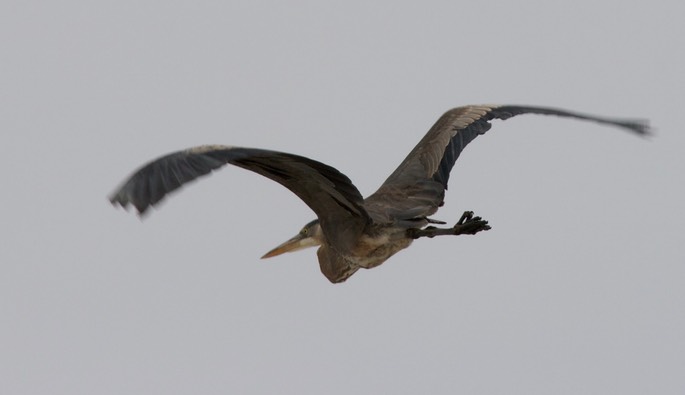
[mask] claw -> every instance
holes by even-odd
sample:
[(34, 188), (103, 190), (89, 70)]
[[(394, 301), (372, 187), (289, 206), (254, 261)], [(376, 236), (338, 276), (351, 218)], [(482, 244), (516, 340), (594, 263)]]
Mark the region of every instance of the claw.
[(491, 229), (487, 221), (478, 216), (474, 217), (472, 211), (466, 211), (462, 216), (459, 222), (453, 227), (456, 234), (469, 234), (473, 235), (481, 231), (486, 231)]
[(472, 211), (465, 211), (457, 223), (457, 225), (461, 225), (469, 221), (473, 218), (474, 212)]

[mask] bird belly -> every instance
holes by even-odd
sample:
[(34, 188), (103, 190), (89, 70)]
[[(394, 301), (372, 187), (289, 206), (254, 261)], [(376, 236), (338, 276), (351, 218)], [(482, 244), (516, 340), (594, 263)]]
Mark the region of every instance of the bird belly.
[(354, 262), (360, 267), (369, 269), (380, 265), (393, 255), (401, 250), (406, 248), (411, 244), (413, 240), (405, 237), (395, 238), (390, 235), (384, 234), (379, 236), (363, 236), (354, 250)]
[(352, 275), (360, 268), (369, 269), (380, 265), (397, 252), (409, 246), (413, 240), (405, 236), (405, 231), (393, 233), (384, 233), (377, 236), (373, 235), (365, 235), (361, 237), (354, 248), (346, 254), (341, 254), (325, 245), (322, 245), (317, 251), (321, 272), (333, 283), (339, 283), (344, 281)]

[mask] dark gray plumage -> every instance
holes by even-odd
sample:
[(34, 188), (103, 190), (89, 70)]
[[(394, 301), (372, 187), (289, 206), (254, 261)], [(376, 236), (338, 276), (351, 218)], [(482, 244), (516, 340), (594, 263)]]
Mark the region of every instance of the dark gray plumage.
[(228, 163), (256, 172), (281, 184), (301, 198), (314, 212), (319, 219), (307, 224), (300, 233), (263, 256), (268, 257), (311, 246), (320, 246), (318, 253), (321, 270), (331, 282), (342, 282), (360, 268), (370, 268), (379, 265), (417, 238), (449, 234), (471, 234), (490, 229), (487, 222), (469, 212), (452, 228), (440, 229), (428, 225), (435, 222), (428, 218), (442, 205), (451, 170), (462, 150), (477, 136), (489, 130), (493, 119), (506, 119), (525, 113), (561, 116), (592, 121), (622, 128), (640, 135), (649, 134), (649, 127), (646, 121), (613, 119), (580, 114), (558, 109), (524, 106), (494, 106), (483, 105), (461, 107), (450, 110), (442, 116), (376, 192), (365, 199), (346, 176), (328, 165), (300, 156), (274, 151), (218, 145), (199, 146), (160, 157), (138, 169), (110, 198), (111, 203), (125, 207), (132, 204), (141, 215), (177, 188)]

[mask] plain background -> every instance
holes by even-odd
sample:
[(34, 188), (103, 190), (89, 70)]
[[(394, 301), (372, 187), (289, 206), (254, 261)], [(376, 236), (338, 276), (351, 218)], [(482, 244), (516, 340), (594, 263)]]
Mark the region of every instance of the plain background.
[[(685, 52), (682, 2), (670, 1), (319, 2), (129, 1), (2, 1), (0, 7), (0, 133), (2, 190), (0, 204), (0, 393), (5, 394), (645, 394), (685, 394), (685, 209), (683, 108)], [(346, 173), (366, 196), (373, 192), (447, 108), (476, 103), (548, 105), (604, 115), (649, 118), (658, 134), (649, 140), (595, 124), (531, 115), (497, 123), (466, 149), (453, 171), (445, 206), (435, 218), (455, 222), (464, 210), (473, 210), (492, 222), (492, 231), (470, 237), (423, 239), (376, 269), (359, 272), (343, 285), (331, 285), (319, 272), (314, 249), (263, 261), (258, 257), (298, 231), (314, 215), (294, 195), (273, 182), (237, 168), (224, 169), (171, 197), (145, 221), (110, 205), (105, 198), (134, 168), (161, 154), (191, 146), (212, 143), (276, 149), (322, 160)]]

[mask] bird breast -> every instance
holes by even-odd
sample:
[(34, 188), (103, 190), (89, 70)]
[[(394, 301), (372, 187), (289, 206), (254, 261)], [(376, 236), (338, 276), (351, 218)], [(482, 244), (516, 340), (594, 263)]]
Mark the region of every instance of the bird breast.
[(376, 236), (365, 235), (360, 238), (359, 242), (353, 252), (354, 260), (357, 265), (364, 268), (372, 268), (381, 264), (393, 255), (401, 250), (406, 248), (412, 243), (412, 239), (405, 237), (392, 237), (396, 235), (386, 233)]
[(406, 237), (406, 230), (395, 232), (381, 232), (371, 235), (363, 235), (352, 250), (343, 255), (332, 249), (328, 245), (324, 244), (318, 249), (317, 254), (321, 271), (332, 283), (339, 283), (344, 281), (356, 272), (360, 268), (372, 268), (381, 264), (397, 252), (409, 246), (413, 240)]

